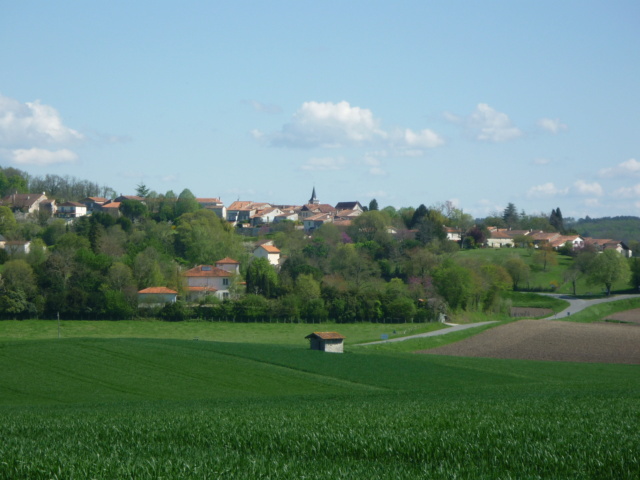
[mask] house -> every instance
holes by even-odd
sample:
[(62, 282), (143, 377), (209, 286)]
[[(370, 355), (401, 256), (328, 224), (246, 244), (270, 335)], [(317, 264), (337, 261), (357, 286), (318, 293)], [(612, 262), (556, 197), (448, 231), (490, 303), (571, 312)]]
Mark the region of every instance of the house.
[(306, 204), (301, 207), (299, 214), (299, 217), (303, 220), (307, 218), (321, 214), (335, 216), (337, 210), (332, 206), (328, 204)]
[(550, 243), (551, 247), (555, 249), (561, 248), (568, 243), (572, 244), (571, 245), (572, 249), (582, 249), (584, 246), (584, 240), (581, 236), (577, 235), (560, 235), (551, 240)]
[(264, 224), (269, 224), (275, 222), (275, 218), (283, 213), (279, 208), (270, 207), (257, 211), (251, 218), (251, 224), (254, 226), (258, 226)]
[(310, 341), (310, 350), (317, 350), (334, 353), (343, 353), (343, 342), (345, 337), (336, 332), (314, 332), (311, 334), (304, 337)]
[(75, 218), (87, 215), (87, 208), (85, 204), (77, 202), (68, 201), (63, 203), (59, 205), (56, 216), (62, 218)]
[(150, 287), (142, 290), (138, 291), (138, 306), (142, 308), (147, 308), (161, 306), (168, 303), (174, 303), (177, 299), (178, 292), (165, 287)]
[(462, 238), (460, 230), (456, 228), (450, 227), (445, 226), (444, 228), (446, 235), (447, 240), (448, 240), (456, 242), (460, 242)]
[(614, 249), (624, 256), (626, 258), (632, 257), (632, 252), (627, 245), (623, 242), (611, 239), (596, 239), (588, 237), (584, 239), (586, 245), (589, 245), (595, 248), (596, 251), (601, 252), (608, 249)]
[(40, 194), (29, 193), (23, 194), (14, 193), (3, 198), (1, 202), (3, 206), (8, 206), (14, 212), (20, 212), (25, 214), (38, 213), (41, 203), (48, 199), (44, 193)]
[(280, 250), (276, 247), (272, 245), (262, 244), (257, 247), (253, 252), (254, 257), (259, 258), (266, 258), (271, 265), (278, 266), (280, 259)]
[(257, 208), (252, 201), (234, 201), (227, 209), (226, 216), (226, 220), (234, 225), (240, 223), (249, 222), (251, 218), (256, 212)]
[(228, 257), (225, 257), (215, 263), (215, 266), (230, 273), (235, 274), (240, 274), (240, 262)]
[(116, 217), (120, 217), (120, 210), (121, 202), (111, 201), (100, 206), (98, 210), (99, 212), (106, 213), (110, 214)]
[(490, 235), (486, 242), (487, 247), (495, 248), (508, 247), (513, 247), (514, 243), (513, 238), (509, 235), (503, 230), (497, 229), (490, 232)]
[(218, 217), (222, 219), (226, 219), (227, 215), (227, 210), (223, 203), (221, 202), (219, 198), (196, 198), (196, 201), (200, 204), (202, 208), (210, 210), (214, 212)]
[(40, 203), (39, 210), (44, 211), (45, 211), (51, 216), (53, 216), (57, 211), (56, 199), (45, 199)]
[(199, 265), (183, 273), (186, 280), (189, 298), (193, 300), (199, 297), (210, 295), (214, 295), (221, 299), (229, 298), (230, 294), (229, 290), (234, 276), (239, 272), (239, 262), (229, 258), (226, 258), (219, 261), (214, 265)]
[(87, 197), (81, 201), (87, 208), (87, 213), (90, 214), (95, 210), (99, 210), (100, 207), (106, 203), (107, 203), (108, 199), (101, 197)]
[(11, 255), (20, 254), (28, 254), (30, 250), (31, 241), (5, 241), (4, 244), (4, 248), (7, 253)]
[(360, 201), (353, 201), (349, 202), (338, 202), (335, 206), (335, 210), (339, 211), (344, 210), (351, 210), (359, 212), (359, 213), (354, 216), (356, 216), (364, 212), (364, 208), (362, 206), (359, 202)]
[(332, 223), (334, 219), (333, 215), (329, 214), (319, 214), (312, 216), (303, 219), (304, 230), (307, 232), (311, 232), (321, 226), (325, 223)]

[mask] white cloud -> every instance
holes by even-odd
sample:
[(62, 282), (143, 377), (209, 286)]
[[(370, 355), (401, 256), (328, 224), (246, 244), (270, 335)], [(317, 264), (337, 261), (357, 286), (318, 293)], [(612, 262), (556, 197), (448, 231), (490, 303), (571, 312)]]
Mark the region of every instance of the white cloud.
[(543, 118), (538, 121), (538, 126), (544, 130), (549, 132), (555, 134), (568, 129), (568, 125), (564, 124), (558, 119)]
[(340, 170), (344, 169), (346, 162), (345, 158), (337, 157), (338, 158), (330, 157), (324, 157), (322, 158), (312, 158), (308, 160), (306, 164), (300, 167), (302, 170), (311, 171), (331, 171)]
[(546, 165), (550, 163), (551, 162), (549, 159), (543, 158), (535, 158), (532, 163), (536, 165)]
[(589, 195), (602, 196), (604, 192), (600, 184), (596, 182), (588, 183), (582, 180), (577, 180), (573, 186), (575, 192), (581, 195)]
[(616, 190), (612, 194), (612, 196), (622, 198), (631, 198), (640, 197), (640, 184), (636, 184), (635, 186), (629, 187), (622, 187)]
[(410, 129), (397, 129), (389, 132), (383, 129), (380, 122), (369, 109), (352, 106), (346, 101), (335, 103), (310, 101), (304, 103), (300, 109), (294, 114), (290, 122), (284, 125), (279, 132), (268, 134), (255, 130), (251, 132), (256, 139), (274, 147), (323, 148), (354, 147), (378, 147), (396, 149), (409, 149), (416, 150), (441, 146), (445, 141), (438, 135), (427, 128), (416, 132)]
[(8, 148), (30, 148), (38, 146), (62, 145), (85, 139), (81, 133), (64, 125), (58, 113), (53, 107), (43, 104), (38, 101), (22, 103), (14, 99), (0, 95), (0, 146)]
[(388, 174), (381, 166), (381, 161), (373, 156), (367, 155), (364, 160), (364, 163), (369, 166), (369, 174), (376, 176), (383, 176)]
[(12, 162), (21, 165), (33, 165), (44, 166), (63, 163), (71, 163), (76, 161), (78, 157), (75, 153), (67, 149), (62, 149), (55, 151), (35, 147), (28, 149), (16, 149), (11, 151), (9, 157)]
[(254, 100), (250, 100), (246, 102), (257, 112), (271, 114), (278, 114), (282, 112), (281, 107), (271, 104), (267, 104)]
[(460, 117), (445, 111), (445, 119), (451, 122), (459, 124), (466, 128), (475, 139), (482, 141), (499, 142), (503, 142), (514, 139), (522, 135), (521, 130), (514, 126), (507, 114), (497, 111), (485, 103), (479, 103), (473, 113), (466, 117)]
[(640, 162), (632, 158), (628, 160), (621, 163), (614, 167), (606, 168), (599, 170), (599, 176), (604, 177), (613, 177), (635, 175), (640, 175)]
[(532, 197), (553, 197), (557, 196), (564, 195), (568, 192), (568, 188), (561, 189), (556, 187), (553, 182), (549, 182), (544, 184), (536, 186), (531, 187), (528, 191), (527, 196)]
[(426, 129), (416, 132), (410, 129), (405, 129), (403, 137), (404, 143), (405, 144), (410, 147), (425, 148), (434, 148), (444, 144), (444, 139), (431, 130)]

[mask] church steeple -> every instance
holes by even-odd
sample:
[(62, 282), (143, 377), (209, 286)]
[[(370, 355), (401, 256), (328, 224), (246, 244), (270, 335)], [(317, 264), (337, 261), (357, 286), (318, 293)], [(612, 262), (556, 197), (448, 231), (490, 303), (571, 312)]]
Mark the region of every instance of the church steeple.
[(319, 204), (319, 200), (317, 199), (315, 190), (315, 186), (314, 185), (311, 198), (308, 203), (308, 204), (312, 204), (315, 205)]

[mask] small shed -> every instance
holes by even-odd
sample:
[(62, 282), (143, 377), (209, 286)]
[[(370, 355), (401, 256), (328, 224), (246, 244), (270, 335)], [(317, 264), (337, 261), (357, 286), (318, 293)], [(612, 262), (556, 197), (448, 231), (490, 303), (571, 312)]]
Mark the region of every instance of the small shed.
[(343, 342), (345, 337), (336, 332), (314, 332), (304, 337), (310, 340), (310, 349), (336, 353), (343, 353)]

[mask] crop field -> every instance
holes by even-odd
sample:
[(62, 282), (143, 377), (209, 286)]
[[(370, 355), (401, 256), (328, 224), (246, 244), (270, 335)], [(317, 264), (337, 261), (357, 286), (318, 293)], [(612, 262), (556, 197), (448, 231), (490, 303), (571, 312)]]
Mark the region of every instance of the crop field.
[(497, 360), (385, 353), (354, 347), (341, 355), (310, 351), (304, 346), (159, 339), (81, 339), (7, 341), (0, 344), (0, 479), (93, 478), (391, 478), (638, 478), (640, 474), (640, 374), (635, 366)]

